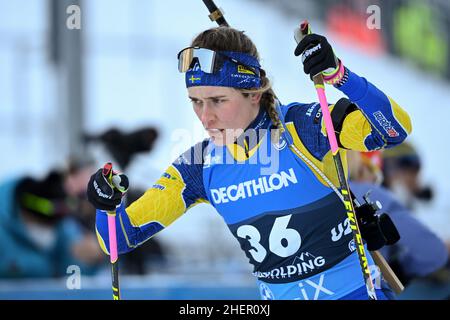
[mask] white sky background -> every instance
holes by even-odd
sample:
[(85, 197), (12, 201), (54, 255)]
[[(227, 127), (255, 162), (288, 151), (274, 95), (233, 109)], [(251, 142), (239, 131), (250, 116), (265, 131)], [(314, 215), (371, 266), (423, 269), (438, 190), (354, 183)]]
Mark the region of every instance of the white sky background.
[[(85, 87), (86, 129), (90, 132), (100, 132), (114, 125), (129, 131), (145, 125), (158, 125), (162, 134), (154, 151), (149, 155), (139, 156), (128, 174), (137, 184), (149, 186), (177, 155), (202, 138), (204, 134), (187, 98), (183, 75), (178, 73), (176, 55), (179, 50), (187, 46), (195, 35), (204, 29), (215, 26), (209, 19), (202, 1), (160, 0), (97, 0), (85, 1), (82, 9), (82, 27), (86, 37)], [(61, 163), (66, 154), (57, 147), (63, 144), (65, 124), (59, 120), (57, 103), (54, 97), (55, 79), (46, 64), (45, 54), (39, 51), (45, 47), (45, 31), (48, 27), (44, 1), (32, 0), (0, 1), (0, 154), (0, 179), (22, 172), (42, 174), (51, 166)], [(329, 38), (338, 55), (351, 70), (365, 77), (404, 107), (412, 117), (413, 133), (410, 139), (420, 151), (424, 163), (423, 180), (435, 186), (438, 202), (449, 211), (450, 177), (447, 164), (450, 154), (446, 127), (450, 124), (450, 84), (420, 71), (400, 59), (387, 56), (372, 58), (357, 49), (344, 46)], [(286, 103), (294, 101), (307, 102), (318, 101), (309, 77), (303, 74), (300, 58), (294, 56), (293, 28), (307, 15), (296, 20), (287, 18), (272, 7), (267, 7), (255, 1), (231, 0), (216, 2), (224, 9), (229, 24), (246, 32), (255, 42), (262, 58), (262, 64), (273, 81), (275, 90), (280, 99)], [(206, 213), (190, 213), (189, 221), (184, 217), (173, 226), (167, 237), (192, 230), (197, 216), (199, 224)], [(328, 101), (334, 102), (343, 95), (332, 87), (327, 90)], [(313, 32), (324, 34), (322, 26), (312, 21)]]

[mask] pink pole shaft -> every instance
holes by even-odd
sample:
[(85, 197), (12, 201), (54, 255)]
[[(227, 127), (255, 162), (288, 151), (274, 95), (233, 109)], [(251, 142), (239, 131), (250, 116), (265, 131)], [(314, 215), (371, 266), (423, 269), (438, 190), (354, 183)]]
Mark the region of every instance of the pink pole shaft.
[(317, 92), (322, 112), (325, 123), (327, 133), (332, 153), (335, 154), (338, 150), (338, 145), (336, 137), (334, 130), (334, 127), (331, 118), (326, 97), (324, 88), (320, 87), (316, 87)]
[(116, 230), (116, 226), (115, 215), (109, 214), (108, 212), (108, 221), (109, 239), (109, 243), (110, 259), (111, 263), (112, 263), (116, 262), (118, 258), (117, 245)]

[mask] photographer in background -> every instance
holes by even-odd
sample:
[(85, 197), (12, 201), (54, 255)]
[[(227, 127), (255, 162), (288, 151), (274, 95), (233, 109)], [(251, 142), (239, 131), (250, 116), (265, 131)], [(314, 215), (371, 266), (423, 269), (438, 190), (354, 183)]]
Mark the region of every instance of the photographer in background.
[(358, 200), (362, 201), (365, 194), (370, 190), (370, 197), (373, 201), (377, 200), (381, 202), (382, 208), (380, 212), (387, 213), (394, 223), (400, 235), (400, 240), (395, 244), (391, 246), (384, 246), (380, 251), (401, 281), (406, 287), (412, 280), (426, 277), (443, 268), (448, 258), (446, 247), (442, 240), (423, 224), (419, 220), (415, 219), (409, 209), (399, 202), (394, 194), (380, 185), (383, 179), (382, 168), (383, 165), (381, 152), (377, 151), (368, 153), (363, 153), (352, 151), (347, 152), (349, 166), (350, 186), (352, 191)]
[(34, 278), (59, 277), (65, 275), (68, 266), (74, 264), (80, 267), (83, 274), (93, 274), (106, 260), (99, 247), (94, 233), (84, 230), (77, 221), (81, 201), (85, 196), (85, 184), (90, 176), (85, 174), (91, 170), (91, 164), (72, 161), (67, 170), (60, 171), (54, 170), (42, 179), (26, 176), (11, 179), (0, 184), (0, 242), (2, 246), (0, 253), (0, 278)]

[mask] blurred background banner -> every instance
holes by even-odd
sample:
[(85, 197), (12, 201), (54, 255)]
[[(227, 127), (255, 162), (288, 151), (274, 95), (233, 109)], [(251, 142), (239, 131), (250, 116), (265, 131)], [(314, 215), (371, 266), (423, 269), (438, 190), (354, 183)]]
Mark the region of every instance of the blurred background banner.
[[(449, 53), (450, 43), (449, 33), (450, 27), (450, 2), (443, 0), (429, 0), (425, 1), (403, 0), (384, 1), (380, 0), (353, 0), (333, 1), (329, 0), (313, 1), (294, 1), (285, 0), (275, 2), (286, 14), (296, 16), (301, 15), (305, 12), (305, 8), (325, 25), (328, 32), (336, 36), (340, 41), (353, 44), (365, 50), (367, 54), (374, 55), (384, 53), (389, 53), (409, 61), (426, 71), (450, 79), (450, 57)], [(266, 0), (265, 3), (275, 1)]]
[[(110, 272), (107, 259), (98, 246), (94, 227), (95, 211), (85, 200), (85, 187), (90, 174), (110, 160), (129, 176), (132, 187), (128, 201), (137, 199), (178, 155), (207, 136), (192, 110), (185, 87), (184, 75), (178, 72), (176, 56), (200, 31), (215, 26), (201, 0), (159, 0), (0, 0), (0, 242), (5, 249), (0, 249), (0, 299), (110, 299)], [(368, 79), (397, 101), (412, 117), (413, 131), (408, 141), (410, 148), (397, 150), (385, 155), (384, 184), (416, 219), (450, 247), (450, 175), (448, 170), (450, 109), (446, 102), (450, 100), (450, 2), (445, 0), (320, 0), (216, 0), (231, 26), (247, 32), (259, 49), (263, 65), (281, 102), (314, 102), (317, 97), (308, 77), (303, 74), (301, 62), (293, 53), (296, 45), (292, 30), (307, 17), (316, 33), (325, 35), (346, 66)], [(257, 287), (246, 257), (224, 222), (211, 206), (198, 205), (154, 239), (121, 260), (123, 298), (134, 299), (258, 299)], [(450, 278), (447, 266), (430, 275), (412, 275), (402, 299), (447, 299), (450, 295)], [(335, 102), (343, 95), (331, 87), (327, 92), (328, 101)]]

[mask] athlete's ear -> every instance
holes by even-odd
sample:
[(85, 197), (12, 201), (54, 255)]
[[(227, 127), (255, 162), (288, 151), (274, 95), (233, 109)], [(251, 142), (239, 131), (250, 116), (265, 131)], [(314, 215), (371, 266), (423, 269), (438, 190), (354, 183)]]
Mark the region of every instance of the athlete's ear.
[(262, 94), (260, 93), (251, 93), (250, 96), (251, 102), (254, 104), (259, 104), (260, 100), (261, 100)]

